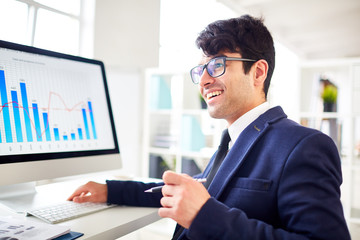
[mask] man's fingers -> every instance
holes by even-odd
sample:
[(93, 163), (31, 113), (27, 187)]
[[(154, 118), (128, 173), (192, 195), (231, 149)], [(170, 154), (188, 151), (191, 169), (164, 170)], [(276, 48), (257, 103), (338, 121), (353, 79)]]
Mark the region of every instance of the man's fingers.
[(174, 219), (174, 216), (172, 214), (172, 210), (170, 208), (166, 208), (162, 207), (163, 208), (159, 208), (158, 213), (159, 216), (163, 218), (170, 218)]
[(164, 185), (162, 188), (162, 192), (163, 196), (172, 196), (174, 195), (175, 187), (174, 185)]
[(91, 195), (79, 195), (81, 196), (77, 196), (73, 198), (73, 201), (77, 203), (92, 202), (93, 200)]
[(84, 192), (81, 186), (79, 189), (77, 189), (70, 197), (69, 196), (67, 200), (70, 201), (71, 201), (76, 197), (80, 196), (81, 194), (85, 195), (83, 194), (87, 194), (87, 192)]
[(169, 208), (173, 206), (173, 198), (171, 197), (165, 197), (161, 198), (160, 202), (163, 207)]
[(165, 184), (171, 184), (176, 185), (180, 184), (183, 180), (188, 179), (192, 179), (189, 175), (185, 174), (179, 174), (172, 171), (165, 171), (163, 175), (163, 180)]
[(165, 184), (178, 184), (179, 180), (178, 179), (178, 174), (174, 173), (176, 172), (170, 171), (165, 171), (163, 175), (163, 180)]

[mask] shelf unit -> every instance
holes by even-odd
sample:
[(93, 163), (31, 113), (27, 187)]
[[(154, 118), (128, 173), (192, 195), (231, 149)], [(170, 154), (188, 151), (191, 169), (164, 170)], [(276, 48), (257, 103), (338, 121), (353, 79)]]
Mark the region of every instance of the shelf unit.
[[(346, 218), (351, 222), (360, 223), (360, 191), (358, 191), (360, 184), (360, 101), (360, 59), (341, 59), (312, 61), (308, 61), (300, 66), (300, 89), (301, 93), (300, 110), (300, 123), (309, 127), (315, 128), (320, 130), (332, 137), (338, 148), (341, 157), (343, 177), (343, 183), (341, 187), (344, 210)], [(322, 101), (320, 97), (319, 81), (321, 76), (325, 74), (338, 88), (337, 112), (323, 112)]]
[[(167, 167), (177, 172), (184, 172), (191, 175), (199, 171), (203, 171), (209, 160), (219, 144), (222, 130), (226, 127), (224, 121), (212, 119), (209, 115), (206, 109), (202, 109), (198, 87), (192, 83), (188, 72), (168, 72), (155, 69), (148, 69), (145, 75), (144, 133), (143, 138), (143, 157), (144, 163), (143, 172), (143, 176), (154, 177), (160, 177), (160, 174), (152, 174), (150, 173), (154, 168), (151, 157), (161, 157)], [(157, 172), (161, 172), (165, 169), (161, 169)]]

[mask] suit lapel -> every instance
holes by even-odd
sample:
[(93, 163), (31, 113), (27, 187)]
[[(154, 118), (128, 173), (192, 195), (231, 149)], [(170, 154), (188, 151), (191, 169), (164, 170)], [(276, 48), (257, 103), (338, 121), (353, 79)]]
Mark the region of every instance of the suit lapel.
[(266, 130), (270, 124), (282, 118), (286, 118), (287, 117), (281, 108), (282, 107), (277, 107), (270, 109), (258, 118), (247, 127), (244, 130), (239, 136), (235, 143), (225, 158), (217, 173), (212, 182), (208, 190), (211, 196), (218, 198), (223, 190), (239, 167), (240, 167), (254, 144), (260, 136), (266, 132)]

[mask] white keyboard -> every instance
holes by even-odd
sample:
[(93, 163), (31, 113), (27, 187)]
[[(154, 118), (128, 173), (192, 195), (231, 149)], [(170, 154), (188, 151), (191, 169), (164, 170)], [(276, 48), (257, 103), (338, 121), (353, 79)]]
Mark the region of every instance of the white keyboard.
[(77, 203), (70, 201), (63, 202), (52, 205), (31, 210), (27, 212), (28, 215), (32, 215), (47, 222), (52, 224), (62, 222), (99, 211), (115, 206), (116, 205), (109, 205), (105, 203), (88, 203), (90, 202), (82, 203)]

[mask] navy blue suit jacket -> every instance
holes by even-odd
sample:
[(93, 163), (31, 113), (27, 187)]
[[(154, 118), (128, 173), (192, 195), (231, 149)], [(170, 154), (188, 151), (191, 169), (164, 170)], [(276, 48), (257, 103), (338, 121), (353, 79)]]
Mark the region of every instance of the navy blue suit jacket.
[[(179, 239), (249, 239), (253, 240), (280, 239), (301, 239), (346, 240), (351, 238), (343, 215), (342, 205), (340, 201), (340, 186), (342, 182), (340, 158), (335, 144), (329, 137), (317, 130), (306, 128), (288, 119), (281, 107), (275, 107), (264, 113), (246, 128), (240, 135), (227, 155), (208, 189), (211, 197), (200, 210), (189, 229), (185, 229)], [(157, 185), (132, 182), (108, 181), (109, 196), (108, 201), (112, 203), (141, 206), (160, 206), (161, 194), (143, 194), (144, 189)], [(210, 161), (208, 166), (200, 177), (206, 177), (210, 170), (214, 159), (215, 154)]]

